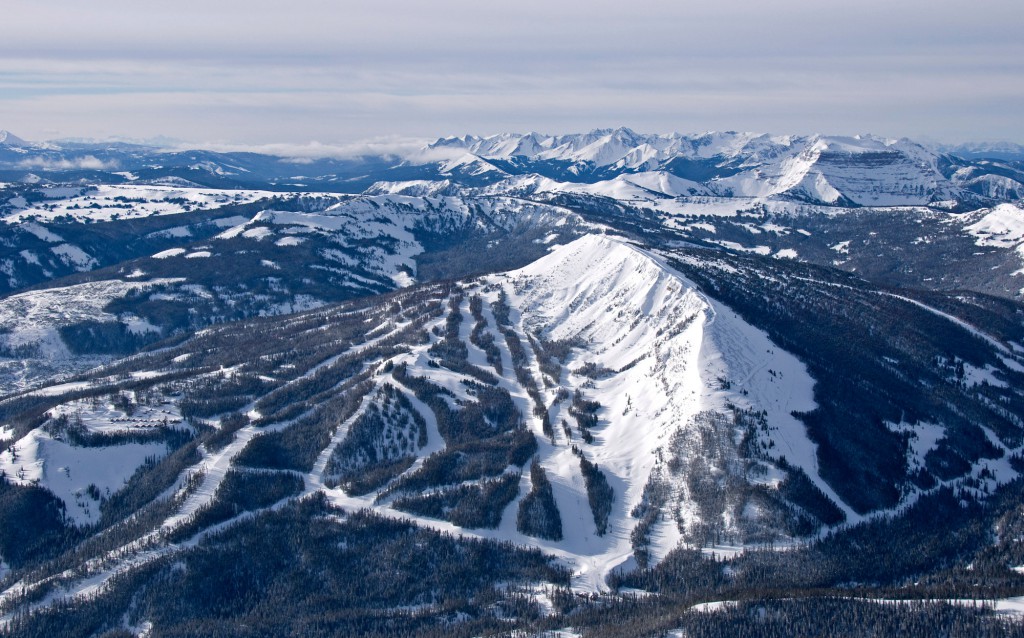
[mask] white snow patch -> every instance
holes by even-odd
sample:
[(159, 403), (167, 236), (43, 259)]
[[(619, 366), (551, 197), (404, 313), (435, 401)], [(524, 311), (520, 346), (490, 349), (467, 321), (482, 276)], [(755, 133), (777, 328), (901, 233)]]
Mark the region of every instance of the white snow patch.
[(34, 253), (28, 250), (23, 250), (18, 253), (27, 262), (38, 266), (41, 265), (39, 261), (38, 256)]
[(684, 228), (688, 229), (703, 230), (710, 233), (716, 233), (717, 229), (714, 225), (704, 222), (699, 222), (695, 223), (689, 224)]
[(66, 241), (62, 237), (45, 228), (34, 222), (23, 222), (19, 227), (24, 230), (49, 243), (57, 243)]
[(97, 260), (78, 247), (70, 244), (65, 243), (50, 248), (50, 250), (60, 258), (63, 262), (81, 272), (93, 269), (98, 266)]
[(398, 271), (391, 277), (397, 287), (403, 288), (411, 286), (415, 284), (416, 280), (404, 271)]
[(1005, 248), (1017, 247), (1021, 250), (1020, 245), (1024, 240), (1024, 209), (1009, 203), (999, 205), (992, 209), (977, 221), (964, 227), (965, 231), (976, 237), (975, 243), (979, 246), (993, 246)]
[(179, 226), (152, 233), (152, 236), (158, 237), (179, 238), (187, 238), (192, 236), (191, 230), (185, 226)]
[[(731, 607), (735, 607), (738, 603), (731, 601), (716, 601), (712, 602), (702, 603), (692, 606), (690, 609), (691, 611), (704, 613), (718, 611), (730, 608)], [(669, 635), (680, 636), (683, 634), (677, 633)]]
[(748, 247), (738, 243), (726, 240), (710, 240), (711, 242), (719, 245), (727, 249), (739, 252), (748, 252), (764, 256), (771, 255), (771, 247), (762, 245), (752, 247)]
[(224, 228), (233, 227), (248, 222), (249, 218), (239, 215), (222, 218), (214, 220), (213, 224), (220, 228)]
[(133, 315), (123, 315), (120, 320), (126, 325), (129, 332), (136, 334), (151, 333), (155, 333), (159, 334), (161, 332), (160, 328), (156, 326), (144, 319)]
[(911, 424), (903, 422), (898, 424), (887, 422), (887, 426), (891, 431), (909, 434), (909, 443), (907, 451), (907, 459), (911, 468), (924, 467), (926, 453), (938, 448), (939, 443), (946, 435), (944, 426), (928, 423), (919, 423)]
[(289, 236), (288, 237), (284, 237), (276, 241), (275, 245), (280, 247), (297, 246), (304, 242), (305, 238), (301, 237)]
[(40, 430), (34, 430), (14, 444), (15, 454), (10, 449), (0, 454), (0, 468), (8, 479), (19, 484), (37, 483), (55, 494), (65, 504), (67, 516), (75, 523), (81, 525), (97, 521), (100, 515), (99, 501), (88, 495), (86, 490), (91, 484), (96, 487), (101, 497), (106, 497), (123, 487), (125, 482), (147, 458), (164, 456), (168, 450), (164, 443), (142, 444), (129, 444), (106, 447), (76, 447), (55, 439)]
[(249, 239), (261, 240), (272, 235), (272, 231), (268, 228), (260, 225), (259, 227), (251, 228), (243, 232), (242, 236)]
[(168, 258), (182, 255), (187, 252), (185, 248), (172, 248), (157, 253), (151, 256), (155, 259), (166, 259)]
[(979, 368), (965, 362), (963, 365), (965, 374), (964, 379), (965, 383), (970, 386), (985, 384), (996, 387), (1005, 388), (1009, 386), (1005, 381), (998, 378), (994, 374), (997, 370), (994, 365), (988, 364), (983, 368)]

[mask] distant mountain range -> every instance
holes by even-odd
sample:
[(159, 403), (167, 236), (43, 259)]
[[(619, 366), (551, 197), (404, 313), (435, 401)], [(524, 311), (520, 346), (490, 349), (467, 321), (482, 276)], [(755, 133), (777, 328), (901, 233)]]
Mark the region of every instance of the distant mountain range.
[(466, 136), (440, 139), (405, 157), (369, 155), (350, 159), (296, 159), (249, 153), (218, 153), (207, 151), (172, 151), (121, 143), (29, 144), (9, 133), (0, 133), (0, 178), (8, 180), (96, 180), (204, 186), (359, 193), (378, 181), (436, 180), (453, 175), (466, 185), (492, 184), (516, 176), (537, 175), (566, 182), (592, 183), (634, 173), (663, 172), (681, 179), (679, 194), (772, 198), (840, 206), (955, 205), (1019, 196), (1022, 191), (1021, 147), (1015, 145), (930, 147), (904, 139), (896, 140), (873, 137), (777, 136), (730, 132), (693, 135), (644, 135), (624, 128), (569, 135), (504, 134), (487, 137)]

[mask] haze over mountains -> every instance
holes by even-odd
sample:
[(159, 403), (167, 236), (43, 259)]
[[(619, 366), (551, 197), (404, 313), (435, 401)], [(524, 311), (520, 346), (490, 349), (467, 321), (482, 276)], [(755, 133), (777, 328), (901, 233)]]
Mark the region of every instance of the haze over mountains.
[[(908, 141), (863, 136), (851, 137), (766, 135), (728, 132), (724, 133), (644, 135), (624, 128), (569, 135), (501, 134), (488, 137), (467, 136), (440, 139), (402, 157), (352, 152), (353, 159), (289, 159), (247, 153), (175, 152), (121, 143), (30, 144), (5, 131), (1, 141), (0, 166), (6, 179), (16, 179), (18, 170), (36, 168), (55, 171), (96, 170), (111, 173), (141, 171), (134, 179), (192, 175), (202, 185), (242, 185), (255, 179), (304, 190), (314, 187), (344, 192), (361, 192), (371, 177), (378, 181), (402, 175), (427, 177), (451, 174), (493, 183), (513, 175), (534, 173), (564, 181), (593, 182), (623, 174), (662, 171), (703, 186), (707, 193), (722, 196), (781, 196), (827, 204), (882, 205), (928, 204), (961, 197), (969, 193), (992, 197), (992, 175), (1017, 181), (1020, 170), (989, 162), (977, 166), (957, 155), (958, 150), (971, 159), (981, 156), (1013, 162), (1024, 159), (1020, 146), (1009, 144), (990, 146), (931, 147)], [(889, 180), (859, 187), (857, 179)], [(279, 181), (291, 178), (298, 181), (288, 184)]]
[[(773, 596), (797, 601), (797, 610), (772, 608), (788, 621), (842, 597), (1010, 599), (1024, 594), (1019, 534), (1024, 445), (1024, 158), (1015, 147), (936, 148), (903, 139), (727, 133), (648, 135), (617, 128), (570, 135), (509, 134), (442, 138), (404, 156), (305, 159), (90, 143), (34, 144), (0, 133), (0, 469), (3, 631), (13, 635), (117, 631), (172, 636), (263, 621), (284, 605), (295, 612), (272, 622), (284, 634), (323, 622), (323, 633), (464, 633), (570, 627), (597, 632), (614, 625), (627, 634), (690, 627), (694, 603)], [(878, 611), (878, 623), (920, 622), (1019, 631), (982, 611), (927, 607)], [(742, 622), (726, 608), (706, 620), (726, 636)]]

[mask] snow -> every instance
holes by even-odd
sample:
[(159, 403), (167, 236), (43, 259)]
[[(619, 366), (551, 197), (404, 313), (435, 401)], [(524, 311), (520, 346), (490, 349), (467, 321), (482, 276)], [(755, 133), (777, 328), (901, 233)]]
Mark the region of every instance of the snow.
[(297, 246), (304, 242), (306, 238), (290, 236), (279, 239), (275, 243), (275, 245), (281, 247)]
[(367, 195), (400, 195), (426, 197), (440, 196), (453, 187), (452, 180), (409, 180), (397, 182), (376, 182), (363, 193)]
[(240, 223), (217, 235), (215, 239), (232, 239), (239, 236), (247, 230), (251, 221), (256, 221), (260, 219), (262, 215), (258, 215), (253, 220), (245, 219)]
[(703, 230), (710, 233), (716, 233), (717, 229), (714, 225), (704, 222), (699, 222), (693, 223), (685, 227), (686, 229)]
[(0, 130), (0, 145), (11, 147), (22, 147), (27, 145), (26, 141), (6, 130)]
[(403, 271), (398, 271), (392, 275), (392, 279), (397, 288), (403, 288), (411, 286), (415, 284), (416, 280), (407, 273)]
[(136, 334), (151, 333), (160, 333), (161, 329), (148, 321), (139, 317), (132, 315), (125, 315), (120, 318), (121, 322), (125, 324), (129, 332)]
[(208, 258), (211, 256), (211, 252), (206, 250), (201, 250), (185, 254), (185, 259)]
[(985, 384), (997, 387), (1005, 388), (1009, 386), (1004, 380), (997, 378), (994, 373), (998, 370), (993, 365), (989, 364), (982, 369), (965, 362), (963, 365), (965, 374), (963, 379), (968, 386), (973, 386)]
[[(687, 195), (712, 195), (766, 199), (783, 198), (827, 204), (851, 202), (865, 206), (925, 206), (937, 200), (955, 200), (962, 188), (944, 177), (938, 168), (939, 154), (907, 140), (894, 140), (868, 136), (846, 137), (813, 135), (808, 137), (759, 135), (754, 133), (712, 132), (699, 135), (642, 135), (624, 128), (561, 136), (502, 134), (490, 137), (447, 138), (428, 146), (416, 161), (422, 163), (436, 161), (436, 152), (443, 150), (450, 159), (442, 168), (454, 164), (485, 163), (487, 159), (526, 158), (533, 161), (555, 161), (571, 163), (578, 174), (601, 166), (624, 172), (619, 177), (593, 186), (595, 194), (636, 201), (656, 193), (671, 198)], [(676, 158), (697, 161), (739, 162), (742, 170), (734, 175), (702, 184), (655, 177)], [(562, 185), (549, 181), (539, 187), (588, 190), (588, 186)], [(1013, 184), (995, 184), (1004, 191)], [(632, 174), (649, 176), (634, 180)]]
[(746, 323), (733, 311), (719, 302), (708, 299), (715, 314), (704, 343), (706, 353), (703, 359), (705, 385), (710, 386), (716, 379), (723, 378), (730, 380), (731, 388), (711, 394), (717, 407), (723, 407), (727, 401), (740, 407), (767, 411), (767, 423), (772, 428), (771, 439), (775, 444), (770, 453), (776, 459), (783, 457), (792, 465), (801, 468), (812, 482), (844, 511), (849, 522), (860, 518), (819, 475), (816, 446), (809, 438), (804, 424), (794, 416), (792, 412), (811, 412), (817, 407), (813, 397), (814, 382), (803, 363), (791, 354), (777, 347), (764, 332)]
[[(56, 417), (65, 415), (69, 418), (80, 422), (90, 432), (107, 433), (144, 430), (160, 427), (175, 426), (183, 422), (182, 416), (177, 406), (171, 403), (163, 403), (152, 405), (137, 405), (130, 416), (112, 404), (108, 398), (101, 401), (89, 399), (81, 399), (69, 401), (58, 406), (49, 411), (49, 416)], [(145, 373), (137, 373), (132, 377), (145, 378), (160, 374), (150, 371)]]
[(261, 240), (272, 235), (272, 231), (268, 228), (262, 226), (249, 229), (242, 233), (242, 236), (249, 239)]
[(707, 240), (713, 243), (733, 251), (742, 252), (748, 252), (764, 256), (771, 254), (771, 247), (763, 245), (748, 247), (738, 243), (726, 240)]
[[(346, 508), (370, 507), (384, 515), (467, 536), (499, 539), (540, 548), (575, 568), (574, 588), (584, 591), (603, 591), (608, 573), (634, 565), (629, 537), (636, 522), (630, 515), (657, 463), (657, 451), (675, 431), (688, 429), (700, 410), (726, 410), (727, 405), (766, 411), (772, 455), (804, 470), (812, 482), (842, 508), (851, 523), (860, 520), (820, 477), (815, 446), (794, 413), (814, 410), (813, 381), (804, 365), (726, 306), (707, 296), (658, 256), (612, 236), (589, 235), (562, 246), (553, 246), (546, 256), (521, 270), (488, 276), (466, 285), (468, 294), (479, 294), (506, 367), (500, 385), (509, 391), (531, 429), (538, 434), (538, 458), (551, 480), (566, 536), (558, 542), (526, 537), (515, 530), (515, 502), (509, 506), (496, 530), (461, 530), (446, 522), (401, 513), (371, 496), (355, 497), (321, 486), (325, 463), (359, 412), (340, 425), (307, 479), (307, 491), (323, 489), (334, 502)], [(339, 233), (339, 245), (350, 239), (392, 237), (399, 247), (395, 253), (376, 255), (378, 267), (402, 287), (415, 281), (399, 267), (411, 264), (421, 248), (410, 230), (426, 209), (436, 207), (455, 219), (466, 214), (466, 200), (383, 195), (360, 201), (346, 201), (319, 213), (264, 211), (252, 219), (238, 218), (222, 238), (242, 236), (258, 240), (280, 232)], [(594, 443), (584, 446), (584, 455), (602, 468), (615, 492), (609, 534), (597, 537), (577, 459), (558, 424), (568, 402), (554, 402), (555, 388), (544, 387), (539, 366), (524, 335), (538, 333), (551, 340), (573, 339), (578, 343), (564, 363), (560, 384), (602, 402)], [(46, 328), (75, 322), (78, 317), (110, 317), (101, 310), (111, 299), (141, 286), (181, 280), (146, 282), (110, 281), (16, 295), (0, 301), (0, 326), (16, 327), (6, 338), (46, 344)], [(554, 443), (542, 434), (529, 397), (515, 379), (507, 346), (495, 330), (490, 306), (499, 288), (507, 293), (512, 322), (528, 350), (528, 370), (538, 382), (556, 427)], [(41, 461), (25, 470), (44, 477), (44, 468), (71, 467), (71, 478), (98, 476), (109, 485), (139, 462), (138, 450), (118, 458), (109, 478), (88, 464), (106, 463), (114, 452), (100, 447), (107, 457), (83, 457), (86, 467), (70, 466), (70, 452), (38, 431), (25, 440), (24, 458)], [(204, 484), (163, 528), (174, 527), (210, 499), (236, 455), (259, 430), (249, 425), (223, 451), (203, 456)], [(462, 400), (470, 399), (461, 374), (430, 366), (426, 343), (395, 359), (409, 364), (412, 374), (427, 376)], [(918, 463), (945, 436), (942, 426), (923, 423), (890, 425), (892, 429), (909, 432), (912, 461)], [(89, 429), (143, 427), (141, 423), (120, 420), (105, 406), (91, 408), (82, 402), (60, 408), (78, 411)], [(657, 562), (682, 541), (672, 517), (664, 517), (652, 534), (652, 556)], [(414, 470), (425, 455), (444, 448), (432, 412), (408, 392), (409, 401), (427, 420), (428, 441)], [(88, 521), (96, 509), (74, 492), (83, 486), (48, 478), (77, 509), (78, 520)], [(614, 187), (658, 200), (649, 185), (670, 188), (648, 174), (637, 180), (621, 179)], [(965, 367), (966, 383), (1000, 383), (993, 367)], [(611, 370), (608, 376), (593, 381), (570, 373), (586, 362)], [(174, 256), (209, 257), (211, 251), (176, 248), (154, 255), (155, 259)], [(515, 219), (524, 209), (502, 210), (511, 199), (494, 197), (491, 210)], [(775, 486), (785, 475), (771, 467), (766, 474), (752, 480)], [(467, 341), (472, 321), (464, 298), (460, 337)], [(118, 317), (135, 331), (156, 329), (137, 317)], [(486, 367), (483, 353), (468, 343), (470, 361)], [(275, 241), (278, 246), (297, 246), (304, 237), (286, 236)], [(379, 207), (388, 207), (389, 221), (378, 221)], [(796, 259), (796, 251), (780, 250), (775, 256)], [(149, 421), (161, 419), (156, 411), (136, 417)], [(562, 214), (539, 207), (529, 215)], [(717, 547), (710, 551), (726, 553), (744, 548)], [(57, 392), (85, 386), (65, 386), (43, 390)], [(748, 250), (771, 254), (767, 245)], [(175, 418), (175, 409), (166, 409), (164, 418)], [(845, 253), (848, 241), (832, 247)], [(425, 329), (445, 323), (441, 316)], [(789, 230), (764, 226), (766, 232)], [(1000, 465), (996, 474), (1009, 476)], [(696, 516), (684, 507), (684, 517)], [(554, 233), (541, 241), (554, 242)]]
[(129, 282), (118, 280), (87, 282), (73, 286), (47, 289), (15, 294), (0, 300), (0, 326), (11, 331), (6, 336), (7, 345), (16, 347), (49, 340), (53, 328), (89, 320), (112, 321), (116, 318), (102, 310), (111, 300), (147, 287), (183, 281), (179, 279), (158, 279), (146, 282)]
[(1024, 210), (1016, 205), (1007, 203), (999, 205), (988, 211), (983, 211), (980, 219), (964, 227), (964, 230), (976, 238), (975, 243), (979, 246), (993, 246), (1003, 248), (1015, 248), (1022, 258), (1024, 258)]
[(172, 248), (157, 253), (151, 256), (155, 259), (166, 259), (168, 258), (182, 255), (187, 252), (185, 248)]
[(691, 607), (690, 610), (695, 612), (704, 613), (724, 610), (736, 605), (737, 603), (730, 601), (713, 601), (715, 602), (710, 602), (698, 604)]
[[(584, 391), (585, 396), (600, 397), (603, 407), (599, 414), (602, 424), (595, 432), (596, 446), (586, 446), (589, 458), (600, 466), (616, 493), (610, 532), (604, 537), (594, 536), (591, 514), (575, 456), (564, 446), (551, 451), (542, 462), (548, 472), (563, 519), (565, 538), (561, 544), (580, 556), (580, 579), (599, 589), (605, 575), (632, 557), (629, 534), (635, 521), (627, 514), (638, 502), (656, 460), (655, 449), (700, 409), (702, 384), (698, 362), (705, 305), (696, 291), (636, 248), (608, 237), (588, 236), (560, 248), (508, 278), (522, 291), (511, 298), (524, 314), (523, 333), (546, 327), (545, 337), (555, 340), (578, 338), (590, 344), (585, 360), (621, 372), (596, 382), (594, 391)], [(668, 524), (652, 548), (656, 561), (679, 542), (678, 532)], [(565, 367), (577, 368), (584, 360), (573, 359)], [(528, 282), (516, 283), (518, 277), (528, 278)]]
[(24, 222), (34, 218), (43, 221), (69, 216), (76, 221), (105, 221), (184, 213), (199, 210), (209, 210), (230, 204), (243, 204), (274, 196), (273, 192), (253, 190), (227, 190), (134, 184), (102, 185), (87, 188), (61, 189), (46, 189), (47, 199), (8, 214), (1, 220), (10, 223)]
[[(374, 501), (374, 496), (352, 497), (339, 490), (326, 490), (333, 502), (347, 508), (371, 507), (384, 515), (467, 536), (491, 538), (537, 547), (573, 565), (575, 590), (602, 591), (607, 574), (634, 564), (630, 534), (637, 521), (630, 516), (657, 461), (657, 451), (677, 429), (689, 427), (696, 413), (703, 410), (725, 410), (728, 403), (767, 411), (775, 453), (806, 471), (809, 477), (853, 518), (853, 514), (818, 475), (815, 447), (792, 412), (814, 410), (813, 382), (803, 365), (727, 308), (701, 294), (695, 286), (665, 264), (662, 259), (614, 237), (590, 235), (554, 249), (543, 258), (518, 271), (486, 277), (468, 293), (484, 297), (483, 311), (493, 333), (494, 320), (488, 304), (496, 299), (498, 287), (506, 291), (513, 325), (520, 336), (537, 332), (551, 340), (573, 339), (580, 344), (563, 364), (562, 383), (602, 402), (594, 444), (583, 445), (583, 453), (604, 472), (615, 493), (608, 534), (597, 537), (577, 458), (563, 432), (556, 426), (554, 444), (544, 435), (526, 392), (517, 382), (503, 337), (494, 332), (506, 369), (499, 384), (509, 391), (539, 443), (538, 457), (551, 482), (563, 525), (564, 539), (552, 542), (525, 536), (515, 529), (516, 500), (507, 508), (497, 530), (461, 530), (447, 522), (411, 515)], [(411, 372), (450, 390), (458, 401), (469, 399), (460, 374), (428, 365), (427, 344), (395, 359), (408, 364)], [(651, 557), (658, 562), (682, 539), (671, 517), (664, 517), (652, 533)], [(603, 379), (589, 380), (569, 373), (584, 363), (593, 363), (614, 371)], [(409, 397), (427, 419), (432, 447), (437, 440), (431, 412)], [(464, 301), (460, 336), (467, 341), (472, 321)], [(540, 369), (528, 346), (528, 369), (542, 389)], [(556, 425), (569, 407), (565, 401), (553, 405), (549, 414)], [(486, 366), (483, 353), (469, 343), (470, 362)], [(734, 382), (731, 390), (720, 390), (719, 377), (724, 375)], [(546, 403), (553, 402), (555, 388), (543, 388)], [(529, 478), (524, 476), (520, 498), (528, 488)]]
[(225, 228), (234, 226), (245, 223), (249, 219), (239, 215), (229, 217), (220, 218), (213, 221), (214, 225), (220, 228)]
[(909, 468), (914, 469), (924, 466), (927, 453), (937, 448), (940, 441), (946, 436), (945, 428), (940, 425), (928, 423), (921, 423), (909, 424), (904, 422), (899, 424), (885, 423), (894, 432), (909, 433), (909, 443), (907, 453)]
[(562, 182), (537, 176), (516, 177), (490, 187), (489, 192), (513, 192), (524, 189), (537, 193), (574, 193), (606, 197), (638, 206), (676, 214), (683, 214), (686, 209), (676, 198), (698, 195), (712, 195), (713, 193), (699, 183), (683, 179), (662, 171), (620, 175), (610, 180), (587, 183)]
[[(16, 386), (22, 382), (16, 380), (36, 367), (40, 369), (48, 365), (62, 365), (74, 359), (59, 336), (59, 328), (85, 321), (114, 322), (119, 318), (106, 312), (105, 308), (110, 301), (149, 287), (184, 281), (181, 279), (157, 279), (145, 282), (137, 281), (107, 280), (19, 293), (0, 299), (0, 333), (0, 343), (12, 348), (25, 347), (34, 348), (38, 351), (31, 355), (31, 366), (25, 361), (16, 361), (19, 365), (14, 373)], [(125, 317), (125, 321), (134, 321), (137, 328), (144, 328), (136, 319)], [(9, 389), (0, 382), (0, 395)]]
[(23, 250), (18, 253), (28, 263), (30, 263), (39, 266), (40, 264), (38, 257), (36, 254), (28, 250)]
[(77, 382), (61, 383), (52, 385), (48, 385), (42, 388), (26, 393), (27, 395), (44, 396), (56, 396), (89, 388), (91, 383), (83, 381)]
[(79, 247), (66, 243), (51, 247), (51, 251), (55, 254), (65, 263), (73, 267), (80, 272), (88, 271), (98, 266), (96, 259), (86, 253)]
[(441, 163), (439, 172), (443, 175), (447, 175), (458, 169), (470, 176), (477, 176), (493, 172), (501, 173), (500, 169), (483, 159), (471, 153), (466, 153), (454, 159)]
[(49, 243), (53, 243), (64, 242), (64, 239), (58, 235), (34, 222), (27, 222), (20, 224), (19, 228), (28, 232)]
[(161, 526), (163, 530), (169, 530), (183, 523), (199, 509), (213, 500), (217, 490), (227, 473), (232, 467), (232, 461), (261, 430), (252, 425), (247, 425), (236, 432), (232, 441), (217, 452), (211, 453), (203, 449), (203, 459), (195, 470), (202, 472), (203, 479), (199, 487), (189, 497), (174, 515), (166, 520)]
[(37, 483), (54, 493), (65, 504), (67, 517), (76, 524), (81, 525), (98, 521), (100, 513), (99, 502), (85, 493), (88, 486), (95, 485), (101, 495), (105, 497), (123, 487), (124, 483), (147, 458), (164, 456), (167, 450), (164, 443), (142, 444), (129, 444), (106, 447), (76, 447), (55, 439), (40, 430), (34, 430), (14, 444), (16, 455), (9, 449), (0, 454), (0, 467), (7, 479), (19, 484)]
[(187, 238), (192, 236), (191, 230), (186, 226), (178, 226), (153, 233), (150, 236), (160, 237), (177, 238)]

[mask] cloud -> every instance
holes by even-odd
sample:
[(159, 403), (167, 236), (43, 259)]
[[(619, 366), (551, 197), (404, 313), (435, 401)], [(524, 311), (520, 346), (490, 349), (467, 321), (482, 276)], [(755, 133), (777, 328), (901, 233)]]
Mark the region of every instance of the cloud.
[(19, 168), (28, 169), (40, 169), (49, 171), (62, 170), (113, 170), (119, 167), (115, 161), (105, 162), (92, 155), (86, 155), (78, 157), (55, 160), (42, 157), (35, 157), (24, 160), (18, 163)]
[(424, 138), (409, 138), (385, 137), (338, 144), (324, 143), (316, 141), (304, 143), (283, 143), (249, 144), (209, 142), (197, 142), (181, 143), (175, 146), (161, 149), (170, 152), (198, 149), (219, 152), (248, 152), (278, 156), (297, 163), (320, 158), (355, 159), (362, 157), (390, 156), (406, 158), (422, 153), (425, 146), (432, 140)]
[(445, 0), (429, 3), (394, 0), (344, 5), (318, 0), (281, 3), (264, 0), (183, 1), (167, 6), (112, 0), (86, 5), (68, 0), (7, 0), (4, 37), (0, 42), (0, 125), (24, 136), (137, 137), (160, 136), (262, 145), (320, 139), (281, 152), (294, 157), (358, 155), (349, 142), (384, 135), (417, 138), (511, 130), (562, 132), (623, 124), (650, 131), (732, 129), (790, 132), (876, 132), (890, 136), (929, 134), (935, 137), (1024, 137), (1024, 122), (1016, 112), (1024, 96), (1024, 39), (1019, 37), (1020, 0), (987, 0), (983, 11), (966, 11), (956, 0), (866, 0), (856, 3), (814, 0), (723, 0), (711, 4), (648, 0), (641, 6), (610, 0), (498, 3)]

